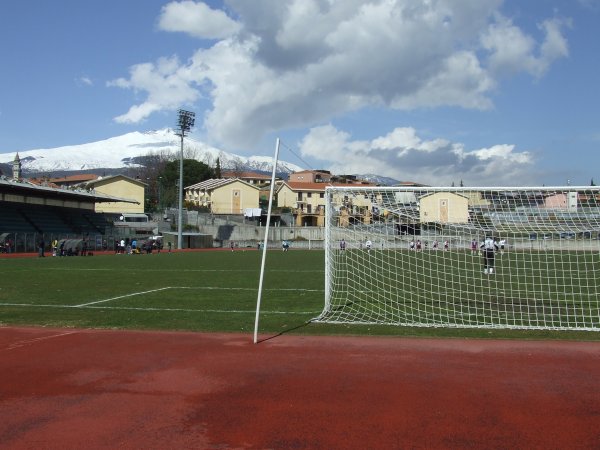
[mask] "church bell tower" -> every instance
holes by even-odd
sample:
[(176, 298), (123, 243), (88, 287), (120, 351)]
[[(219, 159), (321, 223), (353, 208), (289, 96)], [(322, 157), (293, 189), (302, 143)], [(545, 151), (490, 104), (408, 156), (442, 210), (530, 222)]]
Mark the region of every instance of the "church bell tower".
[(16, 182), (22, 178), (22, 166), (18, 153), (17, 153), (13, 161), (13, 178)]

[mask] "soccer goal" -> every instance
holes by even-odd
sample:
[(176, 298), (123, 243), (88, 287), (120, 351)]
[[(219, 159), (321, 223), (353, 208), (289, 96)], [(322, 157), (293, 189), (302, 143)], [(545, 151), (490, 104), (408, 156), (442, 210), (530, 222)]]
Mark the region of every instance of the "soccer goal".
[(391, 187), (326, 187), (325, 306), (316, 322), (403, 325), (407, 326), (582, 330), (600, 331), (600, 188), (591, 187), (484, 188)]

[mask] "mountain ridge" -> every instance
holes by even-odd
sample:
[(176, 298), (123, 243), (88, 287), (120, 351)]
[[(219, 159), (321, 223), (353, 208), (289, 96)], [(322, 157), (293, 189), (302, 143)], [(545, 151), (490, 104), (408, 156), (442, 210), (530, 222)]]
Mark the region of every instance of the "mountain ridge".
[[(38, 173), (62, 171), (79, 171), (109, 169), (119, 169), (140, 166), (134, 161), (138, 158), (158, 153), (166, 153), (171, 154), (180, 152), (180, 137), (170, 128), (145, 132), (133, 132), (99, 141), (84, 144), (29, 150), (18, 152), (21, 162), (23, 171), (27, 173)], [(221, 167), (227, 169), (242, 168), (246, 170), (272, 170), (271, 158), (263, 156), (254, 156), (244, 157), (212, 147), (191, 137), (186, 137), (184, 143), (184, 154), (191, 154), (193, 158), (213, 166), (219, 157)], [(303, 170), (300, 166), (284, 161), (278, 161), (278, 171), (289, 173), (296, 171)], [(11, 165), (16, 152), (0, 154), (0, 163)]]
[[(30, 175), (63, 176), (68, 173), (94, 173), (111, 174), (122, 173), (128, 169), (140, 167), (139, 161), (152, 154), (179, 154), (181, 142), (174, 130), (167, 128), (142, 132), (136, 131), (90, 143), (57, 147), (18, 151), (24, 173)], [(272, 158), (267, 156), (241, 156), (218, 149), (188, 136), (184, 142), (184, 154), (214, 167), (218, 158), (222, 168), (263, 173), (272, 173)], [(12, 163), (17, 152), (0, 154), (0, 164), (5, 175), (12, 174)], [(382, 185), (398, 184), (397, 180), (372, 174), (355, 176), (359, 178)], [(278, 175), (294, 173), (305, 169), (297, 165), (279, 160), (277, 170)]]

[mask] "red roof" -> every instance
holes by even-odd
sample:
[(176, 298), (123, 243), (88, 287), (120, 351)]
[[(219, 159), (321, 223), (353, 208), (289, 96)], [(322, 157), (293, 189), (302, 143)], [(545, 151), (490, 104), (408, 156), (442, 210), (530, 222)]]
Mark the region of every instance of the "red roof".
[(328, 183), (320, 182), (322, 183), (302, 182), (288, 181), (287, 183), (292, 190), (301, 190), (320, 191), (324, 191), (327, 186), (344, 187), (350, 187), (354, 186), (359, 187), (366, 187), (375, 186), (375, 184), (369, 183)]
[(99, 175), (91, 174), (78, 174), (74, 175), (52, 178), (48, 181), (59, 184), (64, 183), (72, 183), (89, 181), (97, 179)]
[(264, 174), (248, 171), (241, 171), (241, 172), (229, 170), (225, 170), (221, 172), (223, 178), (227, 178), (254, 179), (270, 180), (271, 176)]

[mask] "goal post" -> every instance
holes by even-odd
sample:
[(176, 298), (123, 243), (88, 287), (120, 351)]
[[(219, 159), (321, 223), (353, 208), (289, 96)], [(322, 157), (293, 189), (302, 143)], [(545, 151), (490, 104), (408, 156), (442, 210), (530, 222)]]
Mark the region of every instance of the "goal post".
[(326, 187), (325, 264), (325, 308), (314, 321), (332, 323), (387, 324), (407, 326), (579, 330), (600, 330), (600, 187), (502, 187), (498, 188), (376, 187), (346, 185)]

